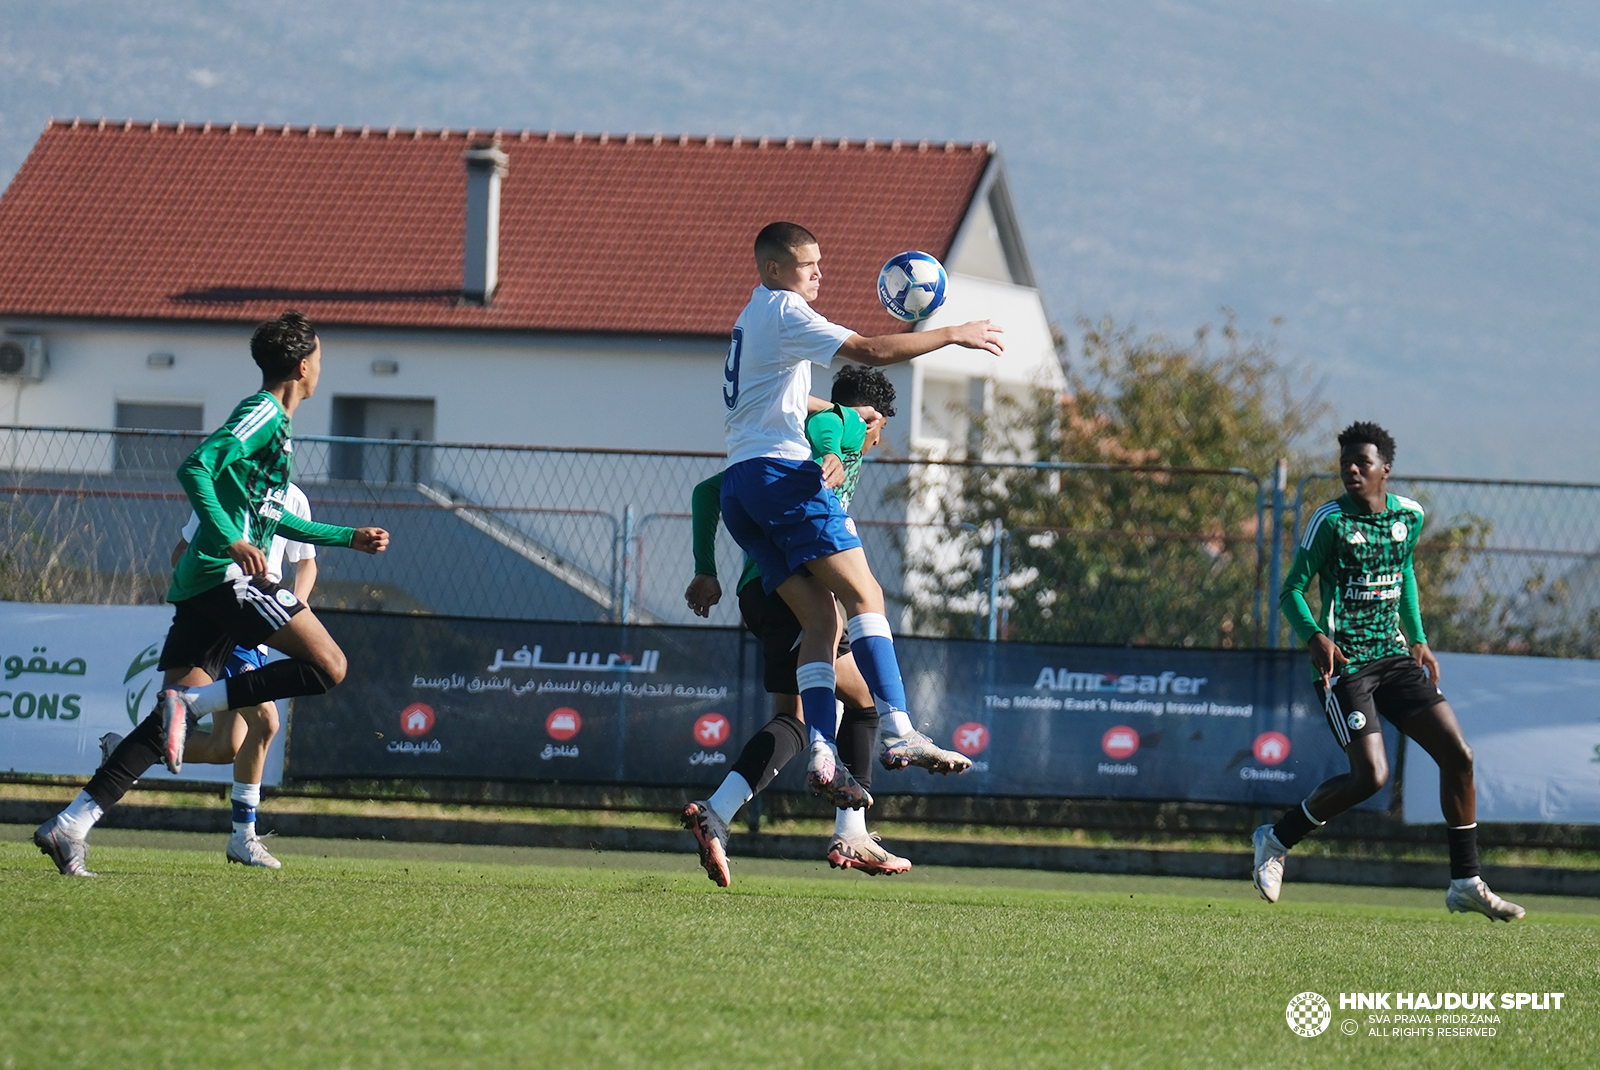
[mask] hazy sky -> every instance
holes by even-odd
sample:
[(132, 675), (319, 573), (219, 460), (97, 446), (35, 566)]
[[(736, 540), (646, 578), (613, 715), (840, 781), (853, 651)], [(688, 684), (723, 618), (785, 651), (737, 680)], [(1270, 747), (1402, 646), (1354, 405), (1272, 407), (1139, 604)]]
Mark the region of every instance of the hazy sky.
[(1058, 322), (1105, 314), (1184, 336), (1227, 304), (1251, 330), (1282, 316), (1281, 349), (1320, 377), (1339, 417), (1390, 422), (1401, 441), (1401, 467), (1414, 471), (1594, 479), (1600, 442), (1600, 266), (1600, 4), (1418, 0), (1103, 0), (1099, 2), (925, 3), (908, 8), (840, 2), (498, 4), (461, 2), (237, 3), (0, 3), (0, 181), (9, 181), (48, 116), (541, 129), (996, 140), (1004, 153), (1046, 307)]

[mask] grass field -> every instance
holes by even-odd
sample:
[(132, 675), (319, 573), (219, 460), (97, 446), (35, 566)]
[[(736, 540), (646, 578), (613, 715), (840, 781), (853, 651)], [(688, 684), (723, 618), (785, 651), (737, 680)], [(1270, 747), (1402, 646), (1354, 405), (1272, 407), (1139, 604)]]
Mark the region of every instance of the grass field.
[[(689, 857), (296, 840), (274, 842), (286, 868), (276, 873), (224, 866), (221, 837), (100, 830), (91, 859), (99, 881), (66, 881), (24, 840), (31, 830), (0, 826), (0, 1067), (754, 1066), (1032, 1067), (1594, 1066), (1600, 1046), (1600, 902), (1519, 896), (1531, 918), (1510, 926), (1444, 913), (1441, 892), (1290, 886), (1275, 908), (1258, 902), (1248, 883), (922, 868), (903, 878), (873, 880), (809, 864), (735, 860), (735, 888), (716, 890)], [(1365, 1014), (1337, 1010), (1340, 991), (1565, 991), (1562, 1011), (1501, 1010), (1495, 1037), (1369, 1037)], [(1334, 1025), (1316, 1039), (1296, 1037), (1284, 1023), (1288, 998), (1308, 989), (1331, 999)], [(1344, 1019), (1360, 1019), (1357, 1036), (1341, 1034)]]

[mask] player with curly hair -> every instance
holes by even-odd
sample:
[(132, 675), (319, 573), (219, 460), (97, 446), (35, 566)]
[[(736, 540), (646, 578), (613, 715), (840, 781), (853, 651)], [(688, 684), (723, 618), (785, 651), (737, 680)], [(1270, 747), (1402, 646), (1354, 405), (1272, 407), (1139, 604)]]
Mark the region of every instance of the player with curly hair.
[[(1339, 473), (1346, 493), (1312, 513), (1281, 591), (1281, 610), (1310, 652), (1315, 686), (1330, 728), (1349, 759), (1350, 771), (1323, 782), (1303, 801), (1254, 831), (1254, 883), (1264, 900), (1279, 900), (1287, 851), (1315, 829), (1377, 792), (1386, 783), (1390, 770), (1377, 717), (1385, 717), (1438, 763), (1442, 808), (1447, 824), (1451, 878), (1445, 901), (1449, 912), (1478, 912), (1496, 921), (1523, 918), (1524, 909), (1495, 895), (1482, 880), (1477, 856), (1473, 754), (1440, 687), (1440, 665), (1426, 642), (1412, 560), (1425, 519), (1420, 503), (1387, 491), (1396, 446), (1391, 435), (1373, 422), (1355, 422), (1339, 434)], [(1323, 612), (1314, 615), (1304, 596), (1313, 576), (1319, 580)]]

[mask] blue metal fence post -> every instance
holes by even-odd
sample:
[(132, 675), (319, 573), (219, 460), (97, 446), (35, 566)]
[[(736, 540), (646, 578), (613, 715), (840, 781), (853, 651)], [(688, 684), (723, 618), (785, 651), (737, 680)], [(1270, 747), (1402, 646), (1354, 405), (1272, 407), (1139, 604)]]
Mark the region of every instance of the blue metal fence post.
[(1284, 493), (1287, 481), (1287, 459), (1280, 458), (1277, 462), (1274, 474), (1272, 508), (1272, 541), (1269, 585), (1267, 643), (1268, 649), (1277, 649), (1279, 645), (1279, 615), (1276, 611), (1276, 601), (1282, 581), (1283, 528), (1285, 498)]

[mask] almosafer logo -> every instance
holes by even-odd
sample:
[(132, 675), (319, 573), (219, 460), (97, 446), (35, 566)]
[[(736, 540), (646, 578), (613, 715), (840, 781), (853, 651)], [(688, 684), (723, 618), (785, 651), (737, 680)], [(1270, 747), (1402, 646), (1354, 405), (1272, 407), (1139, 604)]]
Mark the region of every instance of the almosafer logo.
[(970, 757), (982, 753), (989, 745), (989, 732), (985, 726), (977, 722), (967, 722), (958, 726), (953, 733), (953, 746), (958, 752)]
[(1321, 1035), (1331, 1023), (1332, 1009), (1328, 1001), (1319, 993), (1307, 991), (1296, 995), (1287, 1003), (1286, 1020), (1289, 1028), (1299, 1036), (1309, 1038)]
[(1287, 759), (1292, 748), (1287, 735), (1274, 731), (1268, 731), (1261, 734), (1255, 739), (1252, 749), (1257, 762), (1274, 767)]
[(1140, 737), (1137, 731), (1127, 725), (1117, 725), (1108, 730), (1102, 737), (1102, 749), (1112, 760), (1121, 761), (1132, 756), (1140, 747)]
[(724, 742), (731, 733), (731, 727), (727, 718), (719, 713), (711, 712), (700, 716), (695, 722), (693, 731), (696, 741), (703, 747), (715, 747)]
[(403, 732), (413, 738), (421, 737), (431, 730), (435, 722), (435, 711), (429, 706), (422, 703), (415, 703), (402, 710), (400, 717), (400, 725)]

